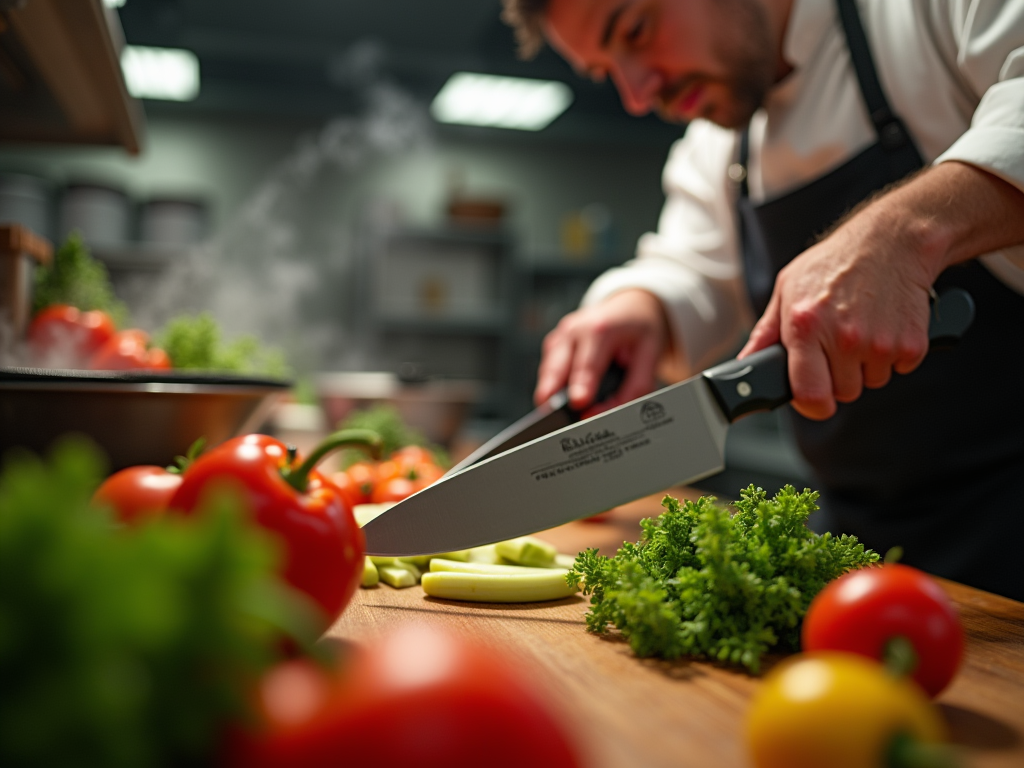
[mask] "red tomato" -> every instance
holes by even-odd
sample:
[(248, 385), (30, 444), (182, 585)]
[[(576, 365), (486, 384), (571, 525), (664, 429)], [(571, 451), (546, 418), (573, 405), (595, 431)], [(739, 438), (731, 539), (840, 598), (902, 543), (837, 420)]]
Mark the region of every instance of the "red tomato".
[(367, 503), (364, 499), (361, 491), (359, 487), (346, 472), (337, 472), (332, 474), (330, 478), (332, 483), (336, 486), (350, 508), (354, 508), (356, 505)]
[(435, 464), (432, 459), (422, 460), (424, 456), (429, 456), (429, 452), (416, 446), (409, 446), (393, 453), (389, 461), (381, 462), (377, 471), (377, 480), (371, 498), (372, 503), (398, 502), (435, 482), (443, 476), (444, 471)]
[(494, 768), (577, 768), (581, 764), (563, 730), (533, 688), (524, 682), (522, 671), (511, 668), (490, 649), (466, 641), (434, 626), (409, 623), (365, 650), (360, 649), (340, 674), (331, 674), (304, 661), (286, 663), (269, 672), (259, 687), (257, 708), (261, 729), (237, 735), (231, 746), (229, 765), (252, 768), (317, 768), (339, 765), (415, 766), (419, 768), (478, 768), (481, 764)]
[(93, 496), (93, 504), (99, 506), (107, 506), (113, 509), (118, 519), (123, 522), (131, 522), (147, 514), (158, 513), (166, 510), (170, 500), (181, 484), (182, 480), (181, 474), (173, 473), (162, 467), (147, 465), (141, 465), (127, 468), (113, 474), (102, 483)]
[(104, 344), (90, 359), (89, 367), (95, 370), (171, 369), (170, 359), (163, 349), (149, 347), (149, 334), (137, 329), (131, 329), (118, 333)]
[(932, 698), (942, 691), (955, 676), (963, 656), (963, 631), (956, 612), (945, 593), (934, 580), (919, 570), (898, 563), (853, 571), (842, 576), (825, 587), (811, 602), (802, 626), (802, 645), (805, 651), (833, 650), (846, 651), (883, 661), (887, 642), (896, 637), (904, 637), (911, 643), (917, 656), (917, 665), (911, 676)]
[(242, 490), (258, 524), (280, 535), (285, 545), (284, 578), (294, 586), (307, 594), (321, 606), (330, 624), (338, 617), (354, 593), (361, 579), (364, 565), (364, 540), (350, 509), (338, 488), (314, 469), (308, 468), (301, 479), (296, 477), (298, 465), (283, 442), (265, 435), (255, 434), (230, 440), (197, 458), (184, 474), (182, 483), (168, 505), (173, 509), (188, 513), (196, 509), (207, 489), (220, 485), (232, 485)]
[(371, 502), (376, 504), (401, 501), (417, 492), (419, 488), (415, 482), (404, 477), (399, 476), (388, 479), (375, 487), (371, 497)]
[(362, 504), (370, 502), (374, 487), (378, 479), (378, 466), (376, 462), (363, 461), (352, 464), (345, 472), (355, 487), (357, 492), (353, 496), (359, 499), (356, 503)]
[(390, 458), (394, 461), (401, 467), (413, 466), (423, 464), (435, 464), (434, 456), (429, 450), (420, 446), (412, 445), (401, 447), (392, 453)]
[(36, 314), (29, 327), (27, 335), (34, 362), (38, 365), (58, 367), (83, 367), (90, 357), (117, 332), (111, 317), (104, 312), (97, 310), (83, 312), (74, 306), (58, 304), (47, 307)]

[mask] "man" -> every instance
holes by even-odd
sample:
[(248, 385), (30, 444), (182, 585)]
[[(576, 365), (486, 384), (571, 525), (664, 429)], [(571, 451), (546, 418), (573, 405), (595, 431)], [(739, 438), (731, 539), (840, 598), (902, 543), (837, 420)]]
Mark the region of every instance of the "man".
[[(567, 316), (546, 339), (535, 397), (540, 402), (567, 384), (573, 405), (587, 407), (608, 364), (617, 359), (629, 372), (611, 406), (651, 391), (659, 364), (671, 360), (679, 373), (696, 373), (726, 353), (759, 314), (741, 356), (780, 341), (787, 348), (796, 438), (822, 485), (825, 526), (856, 534), (876, 550), (902, 544), (909, 564), (1024, 600), (1024, 502), (1014, 489), (1024, 474), (1024, 39), (1024, 0), (505, 0), (505, 14), (526, 49), (536, 49), (543, 37), (583, 75), (613, 79), (628, 112), (639, 115), (652, 111), (690, 126), (670, 154), (664, 177), (667, 199), (657, 232), (642, 237), (635, 260), (598, 278), (578, 311)], [(970, 291), (977, 306), (976, 321), (956, 350), (926, 356), (929, 295), (954, 284)]]

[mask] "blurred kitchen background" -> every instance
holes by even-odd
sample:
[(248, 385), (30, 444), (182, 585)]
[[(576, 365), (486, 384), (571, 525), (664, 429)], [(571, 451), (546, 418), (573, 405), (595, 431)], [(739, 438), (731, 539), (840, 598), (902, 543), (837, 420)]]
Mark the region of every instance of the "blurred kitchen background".
[[(612, 86), (584, 81), (548, 49), (529, 62), (517, 60), (512, 32), (499, 20), (499, 0), (290, 0), (0, 0), (0, 223), (19, 223), (56, 242), (77, 229), (104, 263), (138, 326), (154, 328), (183, 311), (212, 310), (228, 336), (249, 333), (283, 348), (306, 391), (279, 409), (268, 428), (295, 436), (324, 430), (354, 405), (380, 400), (400, 401), (428, 436), (461, 454), (529, 410), (543, 335), (576, 306), (590, 281), (604, 269), (629, 259), (639, 235), (655, 227), (662, 202), (661, 166), (682, 128), (626, 115)], [(748, 418), (730, 433), (727, 473), (702, 484), (727, 495), (746, 484), (806, 483), (806, 472), (772, 414)]]

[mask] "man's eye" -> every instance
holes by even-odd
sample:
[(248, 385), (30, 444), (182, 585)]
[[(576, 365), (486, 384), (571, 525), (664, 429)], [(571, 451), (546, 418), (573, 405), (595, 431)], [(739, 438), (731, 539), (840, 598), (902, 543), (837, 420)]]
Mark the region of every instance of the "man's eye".
[(644, 35), (647, 29), (647, 19), (641, 18), (627, 28), (624, 38), (627, 43), (631, 45), (635, 45), (643, 41)]

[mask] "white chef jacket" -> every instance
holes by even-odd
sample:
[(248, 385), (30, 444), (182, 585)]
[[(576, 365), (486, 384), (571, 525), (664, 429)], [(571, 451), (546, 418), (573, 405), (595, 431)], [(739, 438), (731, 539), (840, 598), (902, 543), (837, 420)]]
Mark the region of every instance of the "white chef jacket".
[[(881, 84), (895, 113), (903, 119), (926, 164), (957, 160), (985, 169), (1024, 191), (1024, 0), (857, 0)], [(739, 133), (696, 119), (671, 150), (662, 178), (667, 197), (657, 231), (640, 237), (635, 259), (600, 276), (585, 294), (583, 305), (592, 305), (625, 288), (643, 288), (661, 298), (683, 358), (675, 361), (677, 374), (687, 375), (704, 369), (734, 349), (754, 319), (743, 280), (736, 203), (738, 191), (726, 172), (738, 156)], [(784, 57), (794, 70), (772, 89), (750, 125), (749, 194), (755, 204), (780, 196), (834, 170), (877, 140), (861, 95), (834, 0), (795, 0), (784, 40)], [(982, 263), (1011, 289), (1024, 294), (1024, 245), (981, 256)]]

